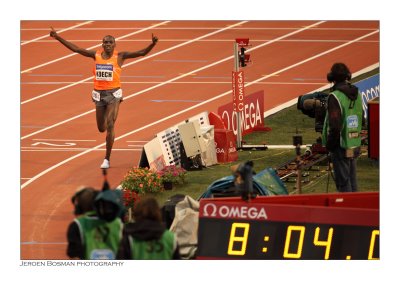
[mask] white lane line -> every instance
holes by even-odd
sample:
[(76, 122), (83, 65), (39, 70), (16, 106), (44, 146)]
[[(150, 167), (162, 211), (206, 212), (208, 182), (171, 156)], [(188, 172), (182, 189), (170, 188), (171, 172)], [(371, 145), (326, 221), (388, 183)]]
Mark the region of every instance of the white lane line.
[[(318, 84), (325, 84), (325, 82), (258, 82), (258, 84), (279, 85), (299, 85)], [(226, 81), (227, 82), (222, 81), (218, 82), (208, 81), (206, 82), (190, 81), (188, 82), (172, 82), (169, 84), (232, 84), (232, 82)], [(72, 82), (29, 82), (27, 83), (23, 83), (28, 85), (59, 84), (69, 84)], [(142, 82), (124, 82), (124, 84), (157, 84), (161, 82), (148, 82), (144, 81)], [(87, 82), (85, 83), (92, 84), (92, 82), (91, 82)], [(232, 77), (228, 77), (226, 78), (230, 78)]]
[[(22, 147), (21, 151), (24, 152), (37, 152), (46, 151), (44, 152), (51, 151), (59, 151), (63, 152), (68, 151), (84, 151), (92, 148), (64, 148), (60, 147), (58, 148), (52, 147), (54, 148), (48, 147)], [(128, 148), (115, 148), (117, 149), (113, 149), (113, 151), (142, 151), (142, 149)], [(93, 151), (104, 151), (107, 149), (103, 148), (98, 148), (100, 149), (92, 150)], [(135, 147), (133, 146), (139, 147), (136, 145), (127, 145)]]
[(129, 140), (125, 142), (137, 143), (135, 142), (142, 143), (147, 143), (148, 141), (141, 140), (137, 140), (131, 141), (133, 140)]
[[(82, 26), (86, 25), (93, 22), (94, 21), (87, 21), (83, 23), (82, 23), (66, 28), (59, 31), (58, 31), (59, 33), (74, 29), (79, 27)], [(30, 43), (35, 42), (42, 39), (49, 37), (49, 34), (47, 34), (40, 37), (27, 41), (22, 42), (21, 45), (22, 46), (23, 46)], [(46, 29), (49, 31), (50, 29), (51, 28)]]
[[(35, 69), (37, 69), (56, 62), (70, 57), (79, 54), (77, 53), (72, 53), (70, 54), (57, 59), (41, 64), (21, 71), (21, 75), (23, 73), (29, 72)], [(144, 28), (141, 30), (130, 33), (117, 38), (114, 40), (119, 40), (133, 35), (138, 34), (147, 30), (158, 27), (158, 26), (163, 25), (170, 22), (171, 21), (164, 21), (164, 22), (150, 26), (151, 27)], [(101, 45), (101, 43), (97, 44), (86, 49), (88, 50), (93, 49)], [(52, 42), (56, 42), (58, 41), (54, 41)]]
[[(312, 28), (309, 30), (319, 30), (326, 31), (324, 30), (331, 31), (333, 30), (338, 31), (372, 31), (377, 29), (375, 28), (360, 28), (356, 27), (352, 28), (333, 27), (331, 28)], [(168, 27), (161, 27), (157, 30), (214, 30), (224, 28), (222, 27), (175, 27), (172, 26)], [(295, 30), (299, 29), (299, 25), (298, 27), (243, 27), (237, 29), (239, 30)], [(80, 28), (76, 30), (86, 31), (101, 30), (123, 30), (142, 29), (142, 27), (114, 27), (110, 28), (106, 27), (98, 27), (94, 28)], [(46, 28), (25, 28), (20, 31), (34, 31), (49, 30)], [(268, 25), (268, 20), (264, 22)]]
[(69, 243), (66, 242), (43, 242), (31, 241), (27, 241), (25, 242), (21, 242), (20, 245), (64, 245)]
[[(123, 69), (124, 68), (133, 64), (138, 63), (153, 57), (173, 50), (191, 43), (196, 42), (200, 40), (219, 33), (223, 31), (227, 30), (240, 25), (247, 22), (248, 21), (243, 21), (229, 26), (220, 30), (216, 31), (213, 32), (191, 40), (177, 45), (158, 52), (141, 58), (132, 62), (123, 65)], [(87, 78), (69, 85), (62, 87), (46, 93), (37, 96), (21, 102), (21, 105), (33, 101), (37, 99), (57, 92), (63, 90), (90, 80), (94, 78), (92, 76)]]
[[(146, 125), (118, 137), (114, 140), (119, 140), (126, 137), (160, 123), (184, 113), (215, 100), (216, 100), (226, 95), (231, 94), (231, 91), (227, 91), (219, 95), (213, 97), (203, 102), (193, 106), (187, 108), (176, 113), (163, 118), (159, 120)], [(292, 65), (277, 71), (269, 75), (264, 76), (257, 81), (263, 80), (282, 72), (286, 71), (300, 65), (342, 48), (360, 40), (368, 37), (379, 32), (379, 29), (373, 32), (352, 40), (347, 43), (330, 49), (308, 58), (301, 61)], [(23, 189), (31, 183), (46, 174), (58, 167), (63, 165), (68, 162), (74, 159), (105, 146), (106, 142), (96, 146), (81, 153), (75, 155), (62, 161), (57, 164), (52, 166), (38, 174), (23, 184), (21, 186), (21, 190)], [(250, 83), (244, 86), (248, 86), (252, 83)]]
[(80, 139), (33, 139), (31, 140), (38, 141), (61, 141), (65, 142), (74, 141), (96, 141), (96, 140)]
[[(303, 42), (316, 43), (314, 42), (321, 43), (337, 43), (346, 42), (349, 40), (347, 39), (293, 39), (283, 40), (280, 42), (287, 42), (285, 43), (294, 42), (299, 42), (299, 43)], [(205, 40), (201, 40), (198, 42), (227, 42), (231, 43), (233, 39), (209, 39)], [(191, 39), (163, 39), (159, 42), (185, 42)], [(149, 39), (127, 39), (125, 40), (119, 40), (119, 42), (145, 42)], [(83, 39), (76, 40), (68, 40), (73, 43), (88, 42), (97, 42), (99, 39), (93, 40), (88, 39), (82, 40)], [(358, 42), (362, 43), (376, 43), (381, 42), (378, 40), (364, 40)], [(265, 42), (273, 39), (251, 39), (251, 42)], [(36, 42), (40, 43), (50, 43), (55, 42), (52, 40), (42, 40)]]
[(53, 146), (53, 148), (55, 147), (76, 146), (76, 143), (70, 142), (63, 142), (63, 144), (58, 144), (46, 142), (38, 142), (31, 144), (31, 146), (35, 146), (35, 147), (39, 145)]
[[(232, 54), (231, 56), (225, 58), (215, 62), (187, 73), (176, 77), (166, 81), (140, 91), (134, 93), (123, 98), (126, 100), (136, 96), (157, 88), (165, 85), (197, 72), (201, 71), (208, 68), (224, 62), (229, 60), (233, 58)], [(89, 114), (95, 111), (95, 108), (84, 113), (75, 116), (68, 119), (55, 124), (32, 133), (21, 137), (21, 140), (25, 139), (32, 136), (50, 129), (68, 122), (81, 117), (87, 114)], [(286, 37), (296, 34), (305, 30), (309, 27), (313, 27), (325, 22), (326, 21), (322, 21), (313, 24), (309, 26), (282, 36), (275, 39), (259, 45), (252, 48), (248, 50), (248, 52), (252, 51), (264, 46), (268, 45)], [(239, 23), (235, 25), (242, 24)]]

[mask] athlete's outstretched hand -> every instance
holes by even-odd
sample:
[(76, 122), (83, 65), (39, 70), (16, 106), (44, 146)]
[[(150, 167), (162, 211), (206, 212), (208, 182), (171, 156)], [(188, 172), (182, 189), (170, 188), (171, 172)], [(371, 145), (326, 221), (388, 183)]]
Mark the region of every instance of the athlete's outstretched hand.
[(155, 44), (158, 42), (158, 38), (152, 34), (152, 43)]
[(57, 33), (54, 29), (53, 27), (49, 27), (51, 28), (50, 35), (52, 38), (56, 38), (57, 34)]

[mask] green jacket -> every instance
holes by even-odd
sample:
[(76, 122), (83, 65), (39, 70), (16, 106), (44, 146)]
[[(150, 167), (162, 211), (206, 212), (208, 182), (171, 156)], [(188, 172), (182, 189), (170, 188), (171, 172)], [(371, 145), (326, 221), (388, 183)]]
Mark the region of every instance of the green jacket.
[(119, 217), (110, 222), (107, 222), (97, 217), (93, 211), (75, 219), (75, 221), (78, 225), (81, 236), (82, 244), (85, 249), (84, 259), (115, 259), (119, 244), (122, 238), (122, 233), (123, 225)]
[(128, 237), (131, 251), (132, 255), (132, 259), (141, 260), (158, 260), (173, 259), (173, 255), (176, 248), (176, 241), (175, 237), (173, 233), (167, 230), (165, 230), (161, 237), (157, 240), (158, 239), (146, 240), (140, 240), (131, 236)]
[[(332, 92), (330, 94), (337, 99), (338, 102), (341, 109), (341, 118), (342, 116), (340, 135), (340, 147), (344, 149), (350, 149), (358, 147), (361, 145), (361, 138), (360, 134), (362, 126), (362, 100), (359, 92), (355, 100), (349, 99), (342, 91), (336, 90)], [(329, 108), (325, 117), (323, 130), (322, 135), (322, 143), (326, 146), (328, 136), (329, 128)]]

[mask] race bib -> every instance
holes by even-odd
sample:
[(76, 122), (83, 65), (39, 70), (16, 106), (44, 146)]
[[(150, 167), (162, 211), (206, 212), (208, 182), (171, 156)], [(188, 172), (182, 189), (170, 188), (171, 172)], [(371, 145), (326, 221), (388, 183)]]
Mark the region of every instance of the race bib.
[(100, 101), (100, 93), (94, 90), (92, 92), (92, 96), (93, 100), (98, 101)]
[(111, 64), (96, 64), (96, 80), (101, 81), (112, 81), (113, 79), (113, 65)]

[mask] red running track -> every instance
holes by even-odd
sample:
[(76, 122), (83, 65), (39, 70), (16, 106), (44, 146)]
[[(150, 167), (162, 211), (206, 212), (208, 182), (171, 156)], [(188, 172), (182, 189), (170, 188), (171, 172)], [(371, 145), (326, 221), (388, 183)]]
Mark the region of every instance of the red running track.
[(150, 42), (152, 33), (159, 37), (158, 45), (147, 56), (126, 61), (121, 75), (125, 99), (121, 106), (116, 126), (116, 139), (113, 150), (109, 172), (110, 185), (116, 186), (130, 167), (137, 165), (143, 144), (153, 138), (156, 133), (185, 119), (204, 111), (216, 111), (219, 106), (231, 101), (231, 73), (233, 66), (233, 39), (240, 37), (249, 37), (252, 45), (248, 50), (253, 61), (252, 65), (244, 68), (246, 80), (246, 94), (264, 90), (265, 96), (265, 110), (269, 110), (298, 96), (326, 85), (326, 74), (334, 62), (345, 62), (354, 73), (379, 62), (379, 21), (247, 21), (92, 21), (88, 22), (68, 21), (22, 21), (21, 27), (21, 259), (66, 259), (66, 228), (73, 218), (70, 198), (78, 186), (87, 185), (100, 188), (102, 180), (99, 166), (103, 160), (105, 136), (97, 131), (94, 108), (90, 95), (92, 88), (92, 60), (72, 53), (58, 42), (47, 36), (51, 25), (64, 37), (84, 48), (99, 48), (102, 37), (107, 34), (113, 34), (117, 40), (117, 49), (121, 51), (133, 51), (146, 47)]

